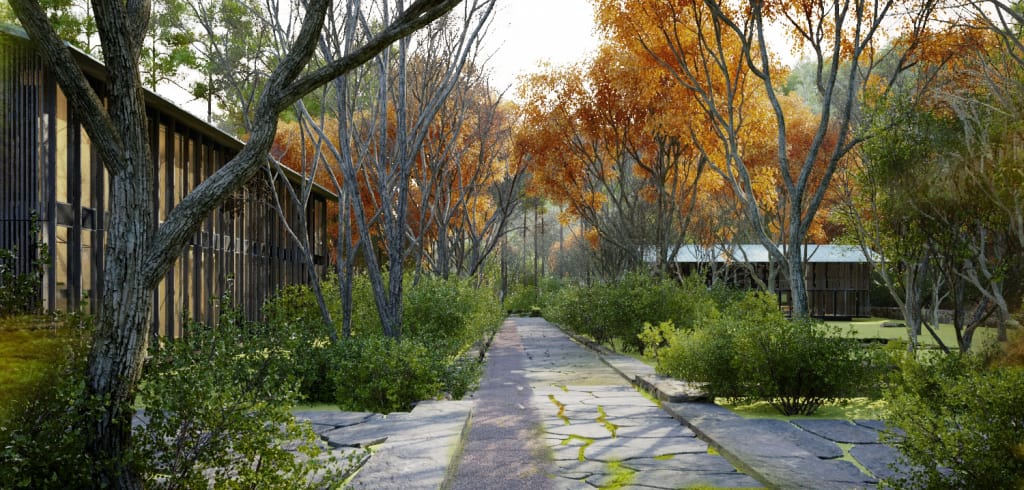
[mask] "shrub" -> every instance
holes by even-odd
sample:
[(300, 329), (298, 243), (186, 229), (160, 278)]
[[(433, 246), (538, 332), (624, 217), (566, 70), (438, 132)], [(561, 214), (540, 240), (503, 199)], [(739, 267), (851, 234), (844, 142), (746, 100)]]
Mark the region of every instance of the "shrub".
[(876, 376), (872, 353), (855, 339), (843, 337), (837, 328), (808, 321), (789, 321), (783, 315), (771, 297), (752, 293), (727, 308), (720, 318), (708, 321), (691, 332), (680, 329), (659, 354), (659, 370), (666, 374), (688, 380), (706, 383), (709, 395), (752, 401), (764, 400), (785, 415), (809, 415), (825, 402), (869, 393)]
[[(267, 324), (262, 327), (274, 338), (279, 339), (280, 343), (277, 347), (283, 352), (287, 352), (285, 357), (290, 363), (290, 368), (298, 380), (301, 397), (305, 401), (330, 403), (334, 401), (335, 390), (329, 375), (330, 367), (326, 348), (330, 341), (328, 332), (311, 289), (307, 286), (289, 286), (280, 290), (263, 306)], [(340, 311), (339, 300), (336, 289), (332, 291), (325, 280), (325, 298), (328, 302), (329, 308), (335, 307), (331, 317), (340, 328)]]
[[(415, 286), (408, 278), (404, 290), (403, 335), (432, 351), (440, 371), (433, 376), (444, 386), (442, 390), (460, 397), (477, 379), (464, 380), (465, 375), (480, 371), (477, 367), (456, 362), (468, 347), (499, 326), (503, 316), (498, 301), (488, 288), (482, 288), (465, 279), (442, 279), (423, 277)], [(278, 347), (284, 352), (299, 383), (300, 392), (305, 400), (332, 403), (338, 400), (339, 387), (335, 383), (338, 360), (359, 354), (366, 346), (360, 345), (363, 338), (380, 336), (381, 328), (368, 279), (360, 274), (353, 279), (353, 337), (357, 341), (344, 347), (331, 346), (327, 330), (312, 292), (308, 286), (293, 286), (284, 289), (265, 305), (267, 326), (281, 342)], [(323, 291), (337, 329), (341, 326), (340, 303), (336, 278), (328, 277), (323, 283)], [(412, 403), (402, 395), (402, 406)], [(349, 344), (349, 339), (342, 339), (341, 344)]]
[(681, 285), (673, 280), (653, 278), (642, 274), (629, 274), (617, 283), (597, 284), (586, 287), (569, 287), (553, 297), (549, 310), (549, 317), (569, 330), (590, 336), (599, 342), (606, 343), (618, 338), (623, 349), (630, 351), (640, 351), (644, 346), (639, 336), (643, 330), (645, 322), (653, 324), (670, 320), (678, 327), (688, 328), (708, 317), (713, 317), (717, 306), (700, 278), (687, 278)]
[(292, 361), (295, 338), (290, 333), (272, 329), (268, 324), (243, 321), (239, 312), (228, 307), (215, 328), (191, 322), (184, 337), (153, 348), (139, 392), (149, 422), (135, 430), (135, 456), (151, 486), (166, 488), (206, 488), (211, 482), (216, 486), (228, 484), (239, 487), (300, 488), (307, 486), (313, 475), (326, 471), (326, 480), (340, 483), (340, 472), (326, 470), (310, 424), (298, 424), (289, 412), (298, 394)]
[(40, 306), (40, 288), (42, 276), (42, 270), (39, 266), (30, 272), (18, 274), (17, 269), (17, 249), (10, 250), (0, 249), (0, 317), (26, 313), (36, 313)]
[[(32, 314), (39, 313), (42, 307), (40, 292), (43, 277), (48, 266), (50, 257), (48, 245), (40, 240), (36, 246), (36, 258), (26, 272), (19, 273), (17, 261), (18, 257), (18, 248), (0, 249), (0, 317), (18, 314)], [(33, 212), (31, 219), (30, 236), (38, 236), (41, 230), (37, 217)]]
[(337, 403), (342, 410), (369, 411), (384, 413), (409, 410), (418, 401), (437, 398), (444, 395), (446, 391), (453, 397), (460, 397), (473, 388), (479, 377), (479, 363), (471, 359), (456, 358), (452, 359), (446, 354), (414, 338), (405, 338), (397, 340), (380, 335), (365, 335), (351, 338), (332, 348), (332, 364)]
[(529, 312), (533, 306), (541, 307), (537, 288), (531, 285), (524, 285), (515, 288), (504, 301), (504, 306), (507, 311), (517, 313), (522, 313)]
[(732, 365), (735, 357), (735, 347), (734, 331), (726, 321), (715, 321), (689, 331), (677, 329), (668, 339), (668, 347), (659, 350), (656, 358), (658, 363), (657, 369), (660, 373), (680, 379), (704, 383), (706, 392), (712, 396), (736, 397), (742, 393), (739, 376)]
[(468, 347), (499, 326), (503, 316), (500, 305), (489, 289), (476, 287), (469, 279), (422, 278), (419, 283), (406, 287), (403, 309), (403, 333), (446, 350), (451, 355), (461, 354)]
[(918, 359), (906, 352), (894, 352), (894, 362), (897, 367), (888, 378), (884, 394), (888, 408), (887, 423), (903, 430), (905, 434), (885, 434), (885, 440), (896, 447), (910, 470), (884, 483), (895, 488), (1020, 488), (1024, 481), (1024, 420), (1021, 410), (1024, 405), (1024, 368), (999, 366), (986, 369), (980, 359), (970, 354), (936, 354)]

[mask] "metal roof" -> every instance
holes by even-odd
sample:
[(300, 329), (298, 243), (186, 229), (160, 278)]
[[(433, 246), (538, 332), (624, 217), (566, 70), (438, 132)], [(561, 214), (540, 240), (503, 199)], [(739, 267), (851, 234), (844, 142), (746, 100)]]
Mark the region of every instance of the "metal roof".
[[(770, 258), (769, 249), (760, 244), (718, 244), (709, 246), (695, 245), (682, 245), (672, 261), (678, 263), (705, 263), (714, 262), (723, 263), (734, 262), (757, 263), (768, 263)], [(807, 263), (865, 263), (870, 262), (860, 246), (853, 245), (813, 244), (804, 244), (802, 253)], [(656, 253), (651, 247), (644, 255), (646, 261), (653, 262)], [(879, 261), (880, 257), (874, 251), (869, 251), (870, 256), (873, 261)], [(783, 251), (785, 246), (779, 245), (778, 250)]]

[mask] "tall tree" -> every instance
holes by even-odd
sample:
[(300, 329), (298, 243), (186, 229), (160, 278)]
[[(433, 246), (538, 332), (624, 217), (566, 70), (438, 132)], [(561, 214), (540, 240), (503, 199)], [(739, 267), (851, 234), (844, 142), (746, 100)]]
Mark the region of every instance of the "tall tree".
[(516, 137), (516, 152), (530, 160), (538, 187), (553, 200), (567, 207), (567, 212), (580, 218), (605, 242), (632, 258), (632, 268), (640, 265), (644, 249), (651, 249), (659, 268), (667, 271), (667, 261), (685, 241), (689, 225), (695, 213), (705, 160), (695, 152), (686, 134), (695, 127), (687, 117), (689, 106), (663, 74), (641, 69), (629, 53), (616, 44), (606, 42), (594, 59), (581, 66), (556, 68), (531, 76), (523, 88), (523, 121)]
[(135, 390), (142, 371), (153, 292), (207, 214), (262, 168), (276, 131), (278, 114), (302, 96), (373, 58), (377, 53), (452, 9), (458, 0), (418, 0), (396, 15), (358, 49), (314, 70), (308, 70), (330, 2), (317, 0), (307, 3), (301, 30), (296, 34), (291, 50), (270, 75), (252, 115), (253, 129), (244, 148), (172, 209), (163, 223), (156, 225), (156, 204), (153, 198), (154, 179), (140, 65), (143, 44), (150, 20), (151, 4), (146, 0), (113, 1), (97, 0), (92, 3), (107, 75), (107, 99), (101, 101), (41, 6), (36, 0), (12, 0), (10, 4), (42, 57), (51, 68), (110, 176), (110, 211), (107, 222), (104, 291), (87, 370), (87, 392), (103, 402), (103, 409), (90, 428), (87, 449), (98, 465), (95, 476), (96, 485), (118, 488), (142, 488), (140, 476), (125, 458), (131, 443), (131, 419)]
[[(757, 1), (730, 3), (713, 0), (599, 0), (598, 22), (610, 35), (633, 47), (634, 53), (666, 72), (691, 95), (710, 127), (712, 139), (693, 138), (718, 174), (728, 181), (759, 241), (787, 268), (792, 293), (791, 304), (794, 316), (807, 316), (808, 308), (801, 247), (822, 205), (837, 167), (861, 140), (855, 131), (860, 97), (868, 84), (887, 84), (912, 62), (912, 49), (884, 51), (881, 31), (897, 27), (894, 10), (904, 5), (893, 0), (815, 0), (793, 3), (768, 3)], [(768, 33), (771, 25), (783, 27), (786, 37), (810, 56), (814, 65), (816, 90), (819, 96), (817, 120), (810, 143), (800, 154), (790, 153), (791, 120), (780, 94), (784, 73), (770, 47), (774, 40)], [(766, 107), (774, 125), (776, 155), (773, 159), (780, 179), (786, 223), (781, 250), (772, 236), (756, 196), (746, 150), (755, 142), (744, 131)], [(925, 28), (935, 4), (929, 1), (906, 6), (901, 23), (914, 31)], [(889, 80), (880, 80), (871, 74), (879, 59), (887, 56), (897, 57)]]

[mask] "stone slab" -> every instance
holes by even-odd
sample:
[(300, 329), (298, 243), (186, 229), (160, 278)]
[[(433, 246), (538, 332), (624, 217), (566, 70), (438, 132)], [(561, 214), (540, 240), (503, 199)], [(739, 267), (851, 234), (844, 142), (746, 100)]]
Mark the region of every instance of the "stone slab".
[(634, 458), (652, 458), (685, 453), (708, 453), (708, 444), (696, 438), (651, 439), (635, 438), (625, 438), (621, 438), (596, 440), (584, 449), (585, 459), (609, 462), (626, 460)]
[(632, 469), (640, 471), (654, 469), (687, 470), (709, 473), (727, 473), (736, 472), (735, 468), (723, 458), (706, 452), (704, 453), (696, 453), (676, 454), (666, 458), (635, 458), (622, 461), (622, 465)]
[(850, 453), (859, 463), (870, 471), (879, 479), (884, 479), (891, 478), (899, 474), (905, 474), (909, 473), (909, 467), (904, 464), (899, 463), (899, 454), (897, 450), (889, 446), (881, 444), (864, 444), (855, 446), (850, 449)]
[(392, 435), (406, 428), (395, 423), (384, 420), (374, 420), (366, 423), (333, 429), (320, 434), (332, 447), (367, 447), (383, 443)]
[(700, 383), (694, 383), (675, 379), (655, 374), (649, 375), (637, 375), (634, 379), (634, 384), (647, 391), (660, 401), (679, 403), (686, 402), (694, 402), (711, 401), (704, 389), (704, 385)]
[(874, 430), (880, 433), (880, 437), (882, 432), (889, 432), (898, 437), (903, 437), (906, 433), (901, 429), (893, 427), (880, 420), (864, 419), (858, 419), (853, 421), (858, 425)]
[(613, 438), (613, 433), (606, 425), (595, 422), (591, 423), (573, 423), (568, 425), (546, 426), (545, 432), (556, 435), (561, 436), (575, 435), (581, 437), (596, 439), (603, 438)]
[(770, 430), (799, 447), (806, 450), (820, 459), (834, 459), (843, 457), (843, 450), (834, 442), (812, 432), (804, 430), (791, 430), (791, 423), (796, 423), (797, 421), (789, 422), (781, 420), (766, 419), (755, 421), (755, 423), (761, 424), (765, 430)]
[[(666, 419), (656, 419), (647, 424), (627, 425), (620, 425), (616, 431), (617, 435), (621, 437), (648, 438), (669, 438), (682, 437), (687, 438), (696, 436), (692, 430), (673, 419), (668, 418)], [(618, 424), (622, 419), (613, 419), (612, 422)]]
[(330, 426), (335, 428), (353, 425), (365, 422), (372, 418), (379, 417), (379, 415), (367, 412), (318, 411), (292, 411), (295, 418), (300, 421), (309, 421), (315, 425)]
[[(694, 471), (666, 470), (648, 470), (634, 473), (629, 481), (630, 488), (635, 487), (663, 489), (692, 488), (742, 488), (759, 487), (760, 485), (756, 480), (744, 474), (736, 472), (724, 473), (706, 473)], [(614, 475), (596, 475), (587, 479), (587, 483), (602, 488), (614, 482)]]
[(431, 401), (418, 404), (409, 415), (396, 422), (402, 426), (402, 430), (393, 433), (377, 449), (371, 458), (356, 475), (350, 484), (354, 488), (392, 489), (440, 489), (445, 481), (461, 446), (473, 406), (470, 400), (458, 401)]
[(855, 444), (869, 444), (879, 442), (879, 437), (876, 431), (864, 427), (845, 420), (817, 419), (808, 419), (804, 420), (796, 420), (792, 421), (793, 424), (805, 430), (835, 442)]

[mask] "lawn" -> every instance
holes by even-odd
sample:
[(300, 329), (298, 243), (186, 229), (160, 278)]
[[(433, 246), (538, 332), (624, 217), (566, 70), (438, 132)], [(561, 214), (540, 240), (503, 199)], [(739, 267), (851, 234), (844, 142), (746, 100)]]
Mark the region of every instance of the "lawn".
[(58, 328), (58, 324), (48, 317), (28, 316), (16, 316), (0, 319), (0, 395), (0, 419), (6, 418), (13, 402), (22, 399), (32, 391), (33, 387), (62, 359), (73, 333), (70, 329)]
[[(856, 318), (850, 321), (831, 321), (827, 323), (841, 328), (844, 332), (852, 331), (855, 338), (864, 339), (907, 340), (907, 332), (903, 320), (895, 320), (873, 317), (875, 318)], [(979, 351), (996, 342), (996, 328), (982, 327), (975, 331), (972, 347), (972, 351)], [(955, 349), (957, 345), (955, 331), (952, 324), (940, 324), (936, 332), (948, 348)], [(923, 330), (919, 338), (922, 345), (934, 347), (938, 345), (927, 330)], [(883, 326), (884, 324), (900, 326)]]

